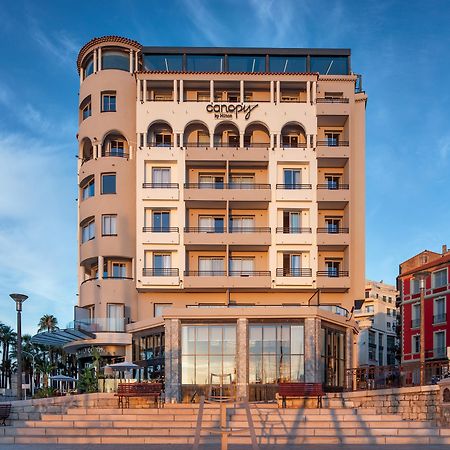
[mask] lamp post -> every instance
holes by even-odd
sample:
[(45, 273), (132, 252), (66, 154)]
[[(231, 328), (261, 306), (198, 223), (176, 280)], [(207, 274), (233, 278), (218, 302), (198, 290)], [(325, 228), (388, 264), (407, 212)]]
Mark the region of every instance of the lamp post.
[(426, 278), (430, 275), (430, 272), (425, 271), (421, 271), (414, 275), (414, 279), (418, 280), (420, 284), (420, 384), (423, 385), (425, 384), (425, 302), (425, 282)]
[(22, 399), (22, 345), (21, 324), (21, 320), (22, 304), (29, 296), (22, 294), (14, 293), (9, 296), (16, 302), (17, 320), (17, 399), (20, 400)]

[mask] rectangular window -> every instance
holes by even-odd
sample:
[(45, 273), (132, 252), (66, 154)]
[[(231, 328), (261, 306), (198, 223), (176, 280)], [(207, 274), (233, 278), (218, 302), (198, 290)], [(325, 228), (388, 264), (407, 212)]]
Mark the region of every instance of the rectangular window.
[(224, 63), (224, 56), (218, 55), (187, 55), (186, 60), (186, 68), (188, 72), (222, 72), (225, 70)]
[(198, 220), (199, 232), (216, 233), (224, 233), (224, 217), (218, 216), (217, 217), (211, 216), (199, 216)]
[(294, 189), (300, 185), (301, 183), (301, 170), (299, 169), (284, 169), (283, 174), (284, 172), (284, 184), (286, 189)]
[(310, 72), (315, 73), (317, 72), (321, 74), (330, 75), (345, 75), (349, 73), (348, 58), (347, 56), (310, 56)]
[(125, 311), (124, 304), (107, 304), (107, 318), (108, 318), (106, 326), (107, 329), (102, 331), (124, 331), (125, 323)]
[(329, 277), (337, 277), (339, 276), (340, 268), (340, 261), (332, 260), (327, 260), (329, 261), (325, 261), (325, 265), (328, 278)]
[(127, 276), (126, 264), (124, 263), (117, 263), (113, 262), (112, 265), (112, 277), (115, 278), (126, 278)]
[(387, 300), (387, 298), (384, 294), (382, 297), (383, 302), (386, 302)]
[(306, 56), (270, 56), (269, 59), (270, 72), (275, 73), (303, 73), (307, 71), (306, 64)]
[(172, 55), (168, 54), (154, 55), (146, 55), (144, 54), (143, 58), (144, 66), (144, 70), (149, 71), (162, 71), (166, 72), (175, 71), (179, 72), (183, 70), (182, 55)]
[(283, 211), (283, 233), (301, 233), (301, 215), (300, 211)]
[(101, 177), (101, 194), (116, 194), (116, 174), (114, 173), (110, 173), (108, 174), (102, 174)]
[(154, 317), (162, 317), (165, 309), (171, 308), (174, 305), (167, 303), (163, 304), (159, 303), (155, 303), (154, 306)]
[(171, 268), (171, 255), (170, 253), (166, 254), (160, 254), (156, 253), (154, 254), (153, 255), (153, 275), (156, 276), (166, 276), (169, 271)]
[(370, 291), (365, 291), (365, 297), (366, 299), (370, 297)]
[(102, 235), (105, 236), (113, 236), (117, 235), (117, 230), (116, 226), (117, 220), (117, 215), (102, 215)]
[(445, 331), (434, 332), (434, 355), (435, 359), (437, 357), (441, 358), (446, 356), (446, 335)]
[(95, 238), (95, 221), (93, 220), (83, 226), (82, 227), (82, 243), (86, 242)]
[(92, 114), (92, 110), (91, 101), (84, 106), (84, 107), (82, 111), (82, 119), (84, 120), (91, 116)]
[(301, 254), (297, 254), (283, 253), (283, 276), (301, 276)]
[(447, 269), (442, 269), (432, 274), (432, 282), (433, 288), (437, 288), (442, 287), (447, 285)]
[(420, 335), (414, 335), (413, 337), (412, 335), (413, 343), (412, 345), (413, 349), (413, 353), (419, 353), (420, 351)]
[(391, 316), (391, 311), (388, 307), (387, 310), (387, 316)]
[(327, 232), (328, 233), (339, 233), (340, 230), (341, 218), (331, 217), (326, 217), (325, 220), (325, 224)]
[(325, 132), (325, 136), (327, 144), (327, 146), (339, 146), (339, 141), (340, 133), (336, 132)]
[(415, 278), (411, 278), (410, 283), (410, 288), (411, 294), (418, 294), (420, 291), (420, 282), (419, 280)]
[(434, 299), (433, 314), (433, 323), (436, 324), (441, 323), (445, 323), (446, 321), (446, 299), (443, 297), (439, 298)]
[(231, 72), (250, 72), (248, 73), (264, 72), (266, 71), (265, 66), (265, 56), (259, 56), (230, 55), (228, 58), (228, 71)]
[(368, 313), (373, 313), (374, 311), (374, 307), (373, 305), (369, 305), (365, 307), (365, 312)]
[(169, 232), (170, 230), (170, 212), (168, 211), (153, 211), (152, 218), (152, 226), (153, 232)]
[(225, 275), (225, 266), (223, 257), (199, 257), (198, 264), (199, 275), (208, 276), (221, 276)]
[(325, 175), (325, 180), (327, 187), (327, 189), (331, 190), (335, 190), (339, 189), (340, 182), (340, 178), (342, 177), (335, 175)]
[(230, 274), (232, 277), (233, 275), (242, 276), (251, 275), (254, 270), (254, 258), (230, 258), (229, 264)]
[(230, 231), (233, 232), (250, 232), (254, 230), (255, 218), (252, 216), (243, 216), (241, 217), (237, 216), (233, 216), (231, 217), (230, 218)]
[(420, 304), (418, 303), (412, 305), (412, 319), (415, 320), (419, 320), (420, 322)]
[(116, 93), (114, 92), (109, 92), (107, 93), (102, 93), (102, 112), (115, 112), (116, 110)]
[(391, 330), (391, 322), (387, 322), (386, 324), (387, 328), (387, 330)]
[(93, 177), (82, 189), (82, 200), (85, 200), (95, 195), (95, 180)]
[(169, 168), (161, 168), (153, 167), (152, 170), (152, 181), (153, 185), (167, 186), (171, 181), (171, 169)]

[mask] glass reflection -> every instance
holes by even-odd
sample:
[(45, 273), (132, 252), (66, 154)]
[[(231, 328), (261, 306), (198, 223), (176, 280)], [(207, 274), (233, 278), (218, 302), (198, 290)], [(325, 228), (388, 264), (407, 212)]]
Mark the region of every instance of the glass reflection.
[(252, 73), (259, 72), (265, 72), (265, 56), (234, 56), (230, 55), (228, 58), (228, 72), (248, 72)]
[(143, 59), (144, 65), (144, 70), (149, 71), (163, 71), (167, 72), (172, 71), (182, 71), (182, 55), (144, 55)]
[(348, 74), (348, 58), (340, 56), (311, 56), (310, 61), (310, 72), (317, 72), (321, 74), (328, 74), (332, 75), (337, 74)]
[(102, 69), (114, 69), (126, 71), (129, 71), (129, 54), (121, 51), (104, 50), (102, 53)]
[(189, 72), (224, 72), (224, 57), (217, 55), (187, 55), (186, 65), (186, 70)]
[(283, 73), (295, 73), (306, 72), (306, 57), (300, 56), (270, 56), (269, 62), (270, 66), (270, 72)]

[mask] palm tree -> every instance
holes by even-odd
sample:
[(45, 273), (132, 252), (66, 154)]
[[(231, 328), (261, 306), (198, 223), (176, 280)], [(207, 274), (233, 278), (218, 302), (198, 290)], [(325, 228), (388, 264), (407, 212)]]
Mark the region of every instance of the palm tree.
[(0, 383), (0, 387), (7, 388), (7, 381), (10, 376), (10, 369), (11, 365), (10, 356), (10, 346), (14, 344), (16, 338), (16, 334), (12, 328), (0, 322), (0, 340), (2, 348), (1, 376)]
[(38, 325), (38, 333), (44, 331), (51, 332), (49, 331), (54, 331), (59, 329), (58, 325), (58, 321), (56, 317), (52, 315), (45, 314), (45, 315), (40, 318)]

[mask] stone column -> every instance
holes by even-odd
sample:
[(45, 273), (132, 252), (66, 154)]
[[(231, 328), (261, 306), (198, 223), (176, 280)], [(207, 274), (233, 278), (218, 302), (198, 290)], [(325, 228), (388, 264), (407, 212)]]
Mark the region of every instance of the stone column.
[(272, 79), (270, 82), (270, 101), (271, 103), (275, 103), (274, 90), (274, 82)]
[(102, 280), (103, 278), (103, 274), (104, 258), (103, 256), (99, 256), (98, 259), (98, 279)]
[(311, 103), (311, 82), (309, 81), (307, 81), (307, 104), (310, 105)]
[(178, 100), (178, 88), (177, 90), (178, 85), (177, 80), (174, 80), (173, 83), (173, 100), (175, 104)]
[(133, 73), (133, 51), (131, 48), (129, 51), (129, 72), (132, 73)]
[(321, 356), (320, 351), (320, 334), (321, 320), (318, 318), (305, 318), (304, 339), (305, 347), (304, 351), (305, 367), (305, 382), (313, 383), (316, 382), (321, 382), (320, 365), (320, 360)]
[(177, 319), (166, 319), (165, 322), (165, 401), (168, 403), (173, 403), (181, 401), (181, 322)]
[(98, 71), (101, 71), (102, 69), (102, 49), (100, 46), (98, 49)]
[(242, 80), (240, 80), (240, 102), (244, 102), (244, 81)]
[(182, 103), (184, 102), (184, 86), (183, 79), (182, 79), (180, 80), (179, 81), (179, 102)]
[(238, 399), (247, 398), (249, 394), (248, 389), (248, 323), (248, 319), (244, 318), (240, 318), (237, 320), (236, 337), (236, 357), (237, 375), (236, 379), (237, 395)]
[(276, 82), (276, 103), (279, 104), (281, 99), (280, 82), (278, 79)]
[(212, 80), (210, 80), (210, 101), (211, 103), (214, 102), (214, 81)]

